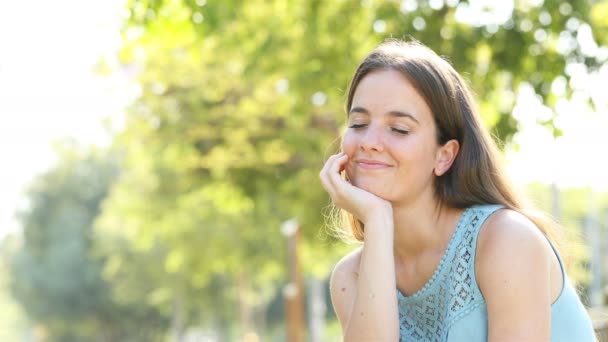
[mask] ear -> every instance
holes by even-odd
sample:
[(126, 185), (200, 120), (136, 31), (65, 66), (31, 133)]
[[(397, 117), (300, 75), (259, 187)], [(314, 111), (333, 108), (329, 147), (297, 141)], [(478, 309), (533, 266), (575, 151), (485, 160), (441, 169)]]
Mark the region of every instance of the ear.
[(442, 146), (440, 146), (437, 152), (437, 156), (434, 169), (434, 172), (437, 177), (441, 176), (449, 170), (458, 154), (459, 150), (459, 144), (457, 140), (453, 139), (447, 142)]

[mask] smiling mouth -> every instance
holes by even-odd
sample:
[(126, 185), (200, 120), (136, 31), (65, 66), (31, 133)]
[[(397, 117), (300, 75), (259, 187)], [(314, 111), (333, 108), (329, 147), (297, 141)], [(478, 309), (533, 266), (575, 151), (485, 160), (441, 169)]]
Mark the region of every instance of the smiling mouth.
[(367, 170), (377, 170), (389, 168), (392, 166), (381, 162), (371, 161), (363, 161), (359, 160), (361, 161), (356, 161), (356, 164), (359, 168)]

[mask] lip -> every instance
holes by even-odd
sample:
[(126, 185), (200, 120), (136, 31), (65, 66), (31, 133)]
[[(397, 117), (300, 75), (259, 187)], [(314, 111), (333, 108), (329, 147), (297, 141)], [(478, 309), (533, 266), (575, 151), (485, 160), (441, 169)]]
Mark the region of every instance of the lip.
[(391, 165), (381, 161), (369, 159), (355, 159), (355, 164), (359, 167), (363, 169), (372, 170), (383, 169), (388, 168), (393, 166)]

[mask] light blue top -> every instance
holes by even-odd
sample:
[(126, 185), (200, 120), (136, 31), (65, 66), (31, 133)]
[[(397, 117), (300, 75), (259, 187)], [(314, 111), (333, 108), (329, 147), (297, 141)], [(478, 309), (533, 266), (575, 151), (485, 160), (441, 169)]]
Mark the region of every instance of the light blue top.
[[(483, 223), (493, 212), (502, 207), (498, 205), (484, 205), (467, 208), (462, 214), (444, 255), (429, 281), (419, 291), (407, 297), (398, 290), (398, 299), (400, 326), (400, 341), (449, 341), (468, 342), (487, 341), (488, 333), (488, 319), (486, 303), (476, 281), (475, 270), (475, 257), (478, 233)], [(551, 341), (577, 342), (596, 341), (591, 321), (575, 290), (566, 275), (561, 258), (556, 251), (564, 280), (561, 294), (551, 307)]]

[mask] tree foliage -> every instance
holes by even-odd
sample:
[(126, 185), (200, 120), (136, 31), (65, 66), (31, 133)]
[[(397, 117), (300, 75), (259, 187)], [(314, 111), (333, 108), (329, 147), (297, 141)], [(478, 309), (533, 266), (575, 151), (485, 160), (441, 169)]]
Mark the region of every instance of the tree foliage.
[[(419, 40), (447, 58), (466, 77), (477, 96), (482, 116), (501, 141), (509, 141), (519, 126), (511, 114), (519, 86), (529, 84), (549, 108), (555, 105), (559, 96), (570, 96), (575, 89), (567, 66), (577, 65), (591, 73), (608, 59), (608, 4), (591, 0), (490, 2), (447, 0), (405, 1), (163, 0), (129, 0), (120, 57), (126, 71), (133, 75), (141, 93), (127, 110), (124, 130), (117, 134), (112, 147), (121, 174), (115, 178), (111, 167), (97, 160), (65, 159), (60, 166), (41, 178), (31, 193), (33, 207), (25, 215), (24, 246), (15, 259), (16, 292), (32, 316), (43, 322), (88, 319), (108, 302), (136, 319), (150, 318), (159, 330), (170, 328), (175, 337), (184, 335), (187, 326), (197, 325), (224, 332), (226, 340), (235, 334), (233, 321), (247, 321), (247, 313), (258, 307), (263, 317), (287, 278), (285, 240), (279, 229), (284, 221), (295, 216), (302, 228), (301, 259), (306, 276), (326, 277), (339, 256), (348, 248), (323, 231), (323, 214), (330, 201), (318, 182), (318, 173), (325, 159), (336, 150), (345, 115), (343, 104), (348, 82), (359, 61), (376, 45), (389, 37)], [(555, 91), (555, 80), (566, 80), (565, 93)], [(539, 123), (559, 134), (551, 119)], [(58, 280), (70, 276), (75, 281), (67, 285)]]
[[(550, 88), (557, 77), (564, 77), (567, 63), (581, 63), (591, 70), (605, 61), (606, 56), (582, 44), (586, 26), (595, 44), (607, 44), (603, 4), (582, 0), (565, 3), (558, 0), (487, 3), (484, 8), (474, 1), (277, 1), (130, 0), (124, 31), (123, 63), (135, 74), (142, 94), (129, 109), (125, 130), (117, 138), (115, 147), (124, 154), (122, 176), (111, 193), (97, 228), (104, 235), (110, 231), (128, 245), (106, 249), (115, 259), (114, 275), (144, 273), (154, 275), (139, 284), (152, 293), (165, 293), (158, 302), (172, 309), (173, 314), (197, 323), (197, 305), (210, 299), (200, 295), (179, 313), (174, 311), (176, 298), (189, 298), (200, 291), (223, 298), (228, 307), (244, 306), (243, 298), (257, 298), (267, 302), (278, 280), (285, 279), (284, 238), (278, 233), (281, 222), (293, 216), (300, 221), (304, 231), (303, 262), (308, 273), (324, 277), (344, 248), (325, 235), (326, 240), (319, 239), (323, 210), (329, 203), (316, 178), (325, 158), (337, 148), (336, 140), (344, 120), (343, 102), (348, 81), (359, 60), (374, 46), (388, 37), (418, 39), (449, 59), (468, 80), (477, 95), (485, 121), (501, 140), (506, 141), (517, 131), (517, 123), (509, 114), (515, 102), (517, 87), (524, 83), (530, 84), (547, 105), (552, 106), (557, 98)], [(234, 286), (212, 288), (212, 279), (223, 279)], [(235, 309), (218, 314), (226, 320), (236, 319)], [(127, 261), (126, 254), (154, 262)], [(238, 279), (248, 279), (244, 296)], [(553, 130), (552, 120), (541, 122)]]
[[(60, 162), (53, 168), (36, 179), (28, 190), (29, 207), (20, 214), (23, 230), (22, 244), (12, 256), (11, 264), (13, 293), (32, 321), (49, 341), (79, 341), (84, 340), (109, 341), (126, 339), (148, 341), (156, 334), (165, 332), (156, 327), (160, 316), (142, 305), (128, 307), (119, 305), (111, 297), (110, 286), (102, 277), (103, 259), (93, 254), (92, 224), (100, 209), (100, 204), (117, 172), (116, 163), (102, 153), (93, 151), (88, 155), (72, 146), (63, 145)], [(133, 326), (148, 327), (146, 331), (134, 330)]]

